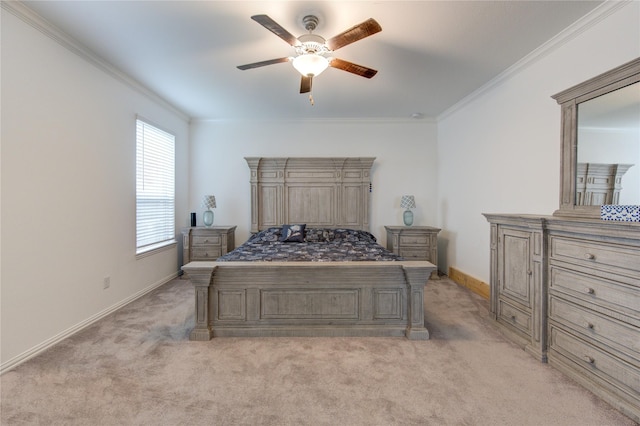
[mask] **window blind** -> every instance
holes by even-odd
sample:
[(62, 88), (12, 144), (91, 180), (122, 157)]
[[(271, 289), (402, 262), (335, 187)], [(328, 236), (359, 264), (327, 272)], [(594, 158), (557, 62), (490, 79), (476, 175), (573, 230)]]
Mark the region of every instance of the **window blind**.
[(137, 118), (136, 129), (137, 138), (136, 171), (136, 252), (141, 253), (175, 242), (175, 136)]

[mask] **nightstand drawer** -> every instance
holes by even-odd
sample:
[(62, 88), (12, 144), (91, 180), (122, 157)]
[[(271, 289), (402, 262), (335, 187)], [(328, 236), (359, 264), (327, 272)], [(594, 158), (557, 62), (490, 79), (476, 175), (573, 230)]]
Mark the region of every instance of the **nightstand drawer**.
[(425, 249), (411, 248), (399, 248), (399, 255), (408, 260), (429, 260), (429, 250)]
[(213, 260), (221, 256), (221, 247), (192, 247), (191, 260)]
[(430, 237), (427, 235), (421, 234), (423, 235), (415, 234), (406, 234), (404, 235), (400, 235), (399, 240), (400, 238), (400, 245), (428, 245)]
[(205, 245), (221, 245), (221, 237), (218, 235), (193, 235), (192, 239), (192, 243), (193, 247)]

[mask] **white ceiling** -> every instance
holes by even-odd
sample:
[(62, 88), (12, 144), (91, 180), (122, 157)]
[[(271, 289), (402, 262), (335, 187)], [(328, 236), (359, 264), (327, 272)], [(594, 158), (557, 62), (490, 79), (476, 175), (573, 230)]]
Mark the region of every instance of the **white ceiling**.
[[(548, 1), (157, 1), (24, 1), (28, 7), (95, 53), (154, 92), (193, 119), (220, 119), (407, 118), (415, 113), (434, 118), (489, 81), (599, 5), (601, 1)], [(301, 23), (303, 15), (314, 14), (321, 19), (316, 34), (329, 38), (371, 17), (380, 23), (383, 31), (337, 50), (333, 56), (376, 69), (379, 73), (370, 80), (333, 68), (314, 79), (313, 94), (315, 105), (311, 105), (307, 96), (299, 93), (300, 76), (289, 62), (243, 71), (236, 69), (237, 65), (293, 55), (293, 48), (249, 17), (256, 14), (266, 14), (296, 36), (306, 33)]]

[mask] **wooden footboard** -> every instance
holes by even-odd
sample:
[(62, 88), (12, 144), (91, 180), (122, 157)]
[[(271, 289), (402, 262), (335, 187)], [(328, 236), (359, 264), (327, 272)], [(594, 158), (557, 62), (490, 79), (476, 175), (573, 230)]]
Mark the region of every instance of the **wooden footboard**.
[(208, 340), (213, 337), (234, 336), (403, 336), (413, 340), (427, 340), (430, 336), (424, 324), (424, 287), (435, 266), (429, 262), (417, 261), (400, 262), (192, 262), (182, 267), (195, 287), (195, 326), (190, 335), (190, 340)]

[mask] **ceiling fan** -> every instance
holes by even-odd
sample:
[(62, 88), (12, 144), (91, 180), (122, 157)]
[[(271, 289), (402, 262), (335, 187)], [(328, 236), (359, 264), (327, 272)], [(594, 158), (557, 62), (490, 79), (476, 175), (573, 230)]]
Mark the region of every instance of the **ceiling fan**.
[(279, 58), (257, 62), (236, 67), (241, 70), (251, 69), (269, 65), (291, 61), (293, 65), (302, 75), (300, 93), (306, 93), (311, 92), (312, 80), (328, 67), (336, 68), (367, 78), (371, 78), (378, 72), (376, 70), (347, 61), (330, 56), (332, 52), (347, 45), (381, 31), (381, 26), (372, 18), (350, 28), (327, 40), (311, 32), (316, 29), (319, 21), (315, 15), (308, 15), (303, 18), (303, 25), (310, 32), (297, 38), (290, 33), (267, 15), (253, 15), (251, 18), (295, 48), (296, 56)]

